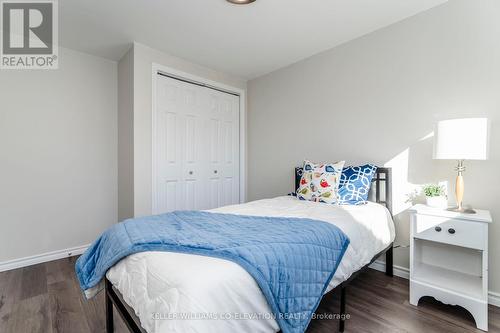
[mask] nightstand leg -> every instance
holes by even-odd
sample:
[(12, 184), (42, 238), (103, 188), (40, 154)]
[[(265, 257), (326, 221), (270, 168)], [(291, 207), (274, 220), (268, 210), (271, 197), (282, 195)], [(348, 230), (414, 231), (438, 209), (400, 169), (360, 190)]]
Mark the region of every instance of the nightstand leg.
[(473, 316), (476, 323), (477, 328), (484, 331), (488, 331), (488, 305), (475, 305), (468, 308), (469, 311), (472, 315)]
[(410, 282), (410, 296), (409, 300), (410, 304), (414, 306), (418, 306), (418, 303), (421, 297), (425, 295), (421, 292), (420, 287), (418, 284), (413, 284), (415, 283)]

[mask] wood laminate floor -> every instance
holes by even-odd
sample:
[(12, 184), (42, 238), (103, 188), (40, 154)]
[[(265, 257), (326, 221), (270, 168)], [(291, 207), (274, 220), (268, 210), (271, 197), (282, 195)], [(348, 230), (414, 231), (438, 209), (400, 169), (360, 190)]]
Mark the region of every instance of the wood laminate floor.
[[(33, 266), (0, 273), (0, 333), (55, 333), (59, 332), (70, 333), (97, 333), (104, 332), (104, 298), (102, 293), (91, 300), (85, 300), (80, 292), (73, 269), (76, 258), (72, 257)], [(417, 333), (448, 332), (483, 332), (475, 329), (474, 321), (468, 312), (458, 307), (444, 305), (430, 298), (421, 299), (419, 308), (408, 303), (408, 281), (397, 277), (390, 278), (379, 272), (370, 270), (360, 275), (348, 289), (347, 311), (351, 317), (346, 324), (346, 332), (413, 332)], [(326, 333), (336, 332), (337, 322), (330, 320), (313, 320), (307, 333)], [(325, 299), (316, 313), (336, 313), (338, 308), (338, 297), (334, 295)], [(490, 333), (500, 333), (500, 308), (490, 307)], [(128, 332), (119, 316), (115, 314), (116, 332)]]

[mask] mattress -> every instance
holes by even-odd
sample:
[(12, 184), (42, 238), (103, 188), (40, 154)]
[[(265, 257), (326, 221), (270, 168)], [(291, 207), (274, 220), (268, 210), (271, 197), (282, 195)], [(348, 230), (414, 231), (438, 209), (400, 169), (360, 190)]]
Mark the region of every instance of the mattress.
[[(120, 292), (126, 303), (132, 307), (140, 320), (143, 328), (149, 333), (192, 332), (222, 333), (239, 331), (244, 332), (278, 332), (279, 327), (265, 298), (254, 279), (238, 264), (226, 260), (196, 255), (167, 252), (145, 252), (131, 255), (119, 262), (107, 272), (107, 277)], [(350, 244), (335, 274), (328, 287), (327, 292), (346, 280), (355, 272), (370, 262), (375, 255), (383, 250), (394, 240), (395, 234), (393, 221), (388, 211), (384, 206), (373, 203), (357, 206), (338, 206), (299, 200), (294, 197), (287, 196), (255, 201), (243, 204), (218, 208), (210, 211), (221, 213), (283, 217), (299, 217), (320, 220), (335, 224), (350, 238)]]

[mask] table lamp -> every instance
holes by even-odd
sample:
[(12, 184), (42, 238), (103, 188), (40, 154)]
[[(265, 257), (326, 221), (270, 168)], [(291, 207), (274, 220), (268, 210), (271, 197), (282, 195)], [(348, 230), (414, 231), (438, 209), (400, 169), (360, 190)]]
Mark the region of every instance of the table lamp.
[(471, 214), (476, 212), (472, 209), (463, 209), (463, 203), (464, 187), (463, 172), (465, 171), (464, 160), (487, 160), (489, 152), (489, 122), (487, 118), (463, 118), (461, 119), (455, 119), (439, 121), (435, 126), (434, 139), (434, 159), (453, 160), (458, 160), (458, 164), (455, 169), (458, 173), (456, 180), (456, 185), (455, 189), (457, 206), (448, 210), (462, 213)]

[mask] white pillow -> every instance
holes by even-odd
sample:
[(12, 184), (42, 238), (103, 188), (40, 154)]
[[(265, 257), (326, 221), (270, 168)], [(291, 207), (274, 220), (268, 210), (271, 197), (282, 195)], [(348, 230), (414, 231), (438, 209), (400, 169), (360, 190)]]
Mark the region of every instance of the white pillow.
[(297, 191), (297, 196), (299, 199), (334, 204), (338, 202), (338, 188), (343, 168), (345, 161), (337, 162), (333, 164), (315, 164), (305, 159), (303, 168), (303, 172), (299, 187)]

